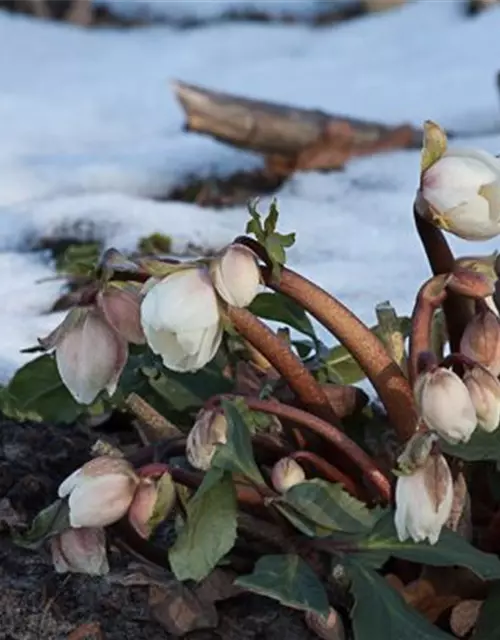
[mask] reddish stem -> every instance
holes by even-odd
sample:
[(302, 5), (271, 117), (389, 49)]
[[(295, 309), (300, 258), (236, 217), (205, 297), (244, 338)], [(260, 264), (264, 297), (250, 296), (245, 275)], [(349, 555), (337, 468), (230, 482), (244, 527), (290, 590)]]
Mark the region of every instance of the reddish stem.
[(251, 344), (260, 351), (285, 380), (304, 406), (308, 408), (311, 412), (327, 420), (335, 420), (337, 417), (327, 396), (320, 385), (297, 357), (274, 332), (249, 311), (245, 309), (228, 306), (227, 314), (237, 331)]
[(410, 336), (409, 349), (409, 363), (408, 372), (411, 385), (413, 386), (418, 375), (418, 365), (419, 355), (424, 352), (432, 351), (431, 339), (433, 318), (435, 310), (445, 301), (448, 295), (446, 288), (446, 284), (449, 276), (443, 274), (429, 279), (419, 290), (412, 315), (412, 328)]
[(359, 492), (354, 481), (334, 466), (332, 465), (323, 458), (313, 452), (307, 451), (297, 451), (288, 456), (300, 463), (302, 462), (309, 463), (315, 468), (324, 479), (334, 483), (341, 483), (350, 494), (356, 497), (359, 497)]
[(380, 469), (364, 451), (338, 428), (316, 416), (294, 407), (272, 400), (261, 400), (256, 398), (232, 395), (220, 396), (230, 399), (240, 397), (250, 409), (275, 415), (280, 418), (292, 421), (324, 438), (358, 466), (369, 483), (373, 486), (384, 501), (390, 501), (391, 495), (391, 487), (389, 481)]
[[(416, 227), (433, 274), (438, 275), (453, 272), (455, 265), (455, 258), (442, 231), (421, 216), (414, 206), (414, 216)], [(451, 351), (459, 351), (460, 341), (465, 328), (472, 317), (472, 313), (467, 301), (459, 294), (450, 292), (443, 304), (443, 308)]]

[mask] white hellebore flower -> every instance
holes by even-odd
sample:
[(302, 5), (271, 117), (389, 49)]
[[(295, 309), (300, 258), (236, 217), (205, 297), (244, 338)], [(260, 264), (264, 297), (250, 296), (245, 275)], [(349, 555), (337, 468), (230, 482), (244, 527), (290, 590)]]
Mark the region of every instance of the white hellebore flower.
[(59, 374), (63, 382), (77, 402), (87, 405), (92, 404), (99, 393), (105, 389), (110, 396), (114, 394), (121, 374), (128, 358), (128, 346), (126, 340), (111, 327), (100, 309), (95, 307), (76, 307), (70, 311), (61, 324), (48, 337), (38, 340), (45, 349), (55, 348), (56, 361)]
[(303, 469), (293, 458), (285, 457), (278, 460), (272, 468), (271, 477), (272, 483), (275, 490), (281, 493), (285, 493), (289, 489), (297, 484), (303, 483), (307, 479)]
[(141, 305), (141, 322), (148, 344), (154, 353), (161, 355), (164, 365), (171, 370), (182, 372), (200, 370), (215, 356), (221, 342), (223, 329), (216, 295), (207, 270), (203, 268), (193, 267), (172, 273), (149, 289)]
[(395, 497), (396, 502), (395, 525), (399, 540), (404, 541), (410, 537), (417, 543), (427, 538), (431, 544), (435, 544), (438, 540), (442, 528), (450, 516), (453, 498), (453, 483), (451, 473), (445, 458), (440, 455), (431, 455), (423, 466), (410, 475), (403, 475), (397, 478)]
[(260, 282), (260, 272), (255, 255), (247, 246), (236, 243), (226, 248), (221, 257), (217, 258), (213, 263), (211, 273), (216, 290), (225, 302), (236, 307), (245, 307), (249, 305), (258, 293)]
[(66, 478), (59, 487), (58, 494), (60, 498), (68, 497), (70, 526), (74, 528), (85, 527), (105, 527), (121, 519), (128, 510), (133, 500), (139, 481), (132, 466), (125, 459), (106, 456), (101, 456), (89, 461)]
[(429, 429), (435, 432), (444, 439), (453, 444), (461, 442), (467, 442), (470, 438), (477, 425), (476, 412), (467, 388), (458, 375), (446, 368), (438, 367), (433, 370), (420, 374), (415, 383), (414, 391), (416, 402), (420, 415)]
[(467, 388), (476, 411), (476, 415), (479, 427), (488, 432), (493, 432), (498, 428), (500, 421), (500, 383), (497, 377), (491, 373), (488, 369), (478, 364), (465, 372), (464, 382)]
[(500, 160), (484, 151), (463, 149), (450, 149), (442, 157), (423, 173), (420, 194), (423, 199), (430, 207), (432, 216), (436, 219), (438, 225), (460, 237), (467, 240), (487, 240), (500, 234)]

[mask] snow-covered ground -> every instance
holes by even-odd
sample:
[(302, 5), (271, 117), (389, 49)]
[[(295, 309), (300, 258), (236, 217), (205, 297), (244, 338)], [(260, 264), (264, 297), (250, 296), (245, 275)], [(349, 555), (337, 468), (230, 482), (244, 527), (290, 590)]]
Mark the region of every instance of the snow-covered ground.
[[(399, 9), (328, 28), (314, 29), (303, 25), (224, 23), (184, 31), (164, 26), (127, 30), (89, 30), (0, 13), (0, 279), (2, 348), (0, 354), (0, 380), (6, 380), (26, 357), (18, 352), (52, 329), (61, 316), (45, 313), (59, 292), (60, 282), (36, 283), (54, 274), (45, 256), (30, 251), (40, 238), (68, 235), (100, 239), (121, 249), (133, 249), (139, 237), (158, 230), (172, 235), (179, 249), (188, 242), (220, 246), (242, 231), (248, 214), (243, 206), (217, 211), (186, 204), (153, 200), (191, 175), (222, 175), (259, 165), (261, 158), (182, 131), (183, 116), (168, 84), (174, 78), (234, 93), (393, 123), (409, 122), (418, 125), (428, 117), (451, 129), (479, 132), (477, 137), (460, 143), (500, 153), (500, 97), (494, 81), (500, 66), (500, 10), (493, 9), (474, 19), (465, 17), (460, 2), (419, 0)], [(411, 207), (418, 176), (419, 153), (404, 151), (353, 161), (344, 173), (298, 174), (278, 193), (282, 231), (298, 231), (298, 242), (290, 253), (290, 264), (338, 296), (369, 322), (374, 321), (373, 306), (388, 297), (401, 313), (411, 311), (414, 292), (429, 272), (413, 229)], [(492, 252), (495, 241), (472, 246), (454, 240), (453, 244), (461, 253)], [(280, 2), (306, 13), (318, 2)], [(212, 0), (182, 4), (194, 11), (197, 4), (207, 12)], [(213, 12), (230, 3), (213, 2)]]

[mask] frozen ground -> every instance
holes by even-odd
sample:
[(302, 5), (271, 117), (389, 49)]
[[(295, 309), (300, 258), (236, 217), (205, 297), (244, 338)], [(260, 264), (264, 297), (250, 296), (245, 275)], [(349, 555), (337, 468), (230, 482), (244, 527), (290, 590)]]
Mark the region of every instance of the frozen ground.
[[(158, 27), (133, 30), (84, 30), (0, 13), (0, 278), (2, 348), (0, 356), (0, 380), (6, 380), (23, 360), (19, 351), (53, 328), (60, 316), (45, 313), (59, 290), (58, 282), (35, 283), (54, 273), (44, 254), (30, 252), (41, 238), (73, 235), (98, 238), (121, 249), (133, 248), (138, 237), (158, 230), (173, 235), (177, 248), (191, 242), (221, 246), (243, 230), (247, 215), (243, 207), (218, 211), (175, 202), (158, 202), (153, 199), (193, 175), (225, 174), (260, 164), (257, 157), (181, 131), (183, 117), (168, 85), (175, 78), (235, 93), (394, 123), (407, 122), (418, 124), (430, 117), (447, 127), (467, 131), (496, 131), (465, 142), (500, 153), (500, 98), (494, 83), (500, 60), (500, 10), (494, 9), (475, 19), (465, 18), (459, 2), (420, 0), (397, 10), (330, 28), (314, 29), (298, 25), (228, 23), (189, 30)], [(290, 254), (291, 265), (339, 296), (367, 321), (373, 322), (373, 305), (389, 297), (400, 312), (410, 312), (415, 290), (428, 272), (412, 227), (411, 206), (418, 173), (418, 152), (400, 152), (352, 162), (344, 173), (298, 175), (278, 193), (282, 229), (298, 231), (298, 243)], [(496, 242), (473, 246), (453, 242), (464, 253), (492, 251)], [(312, 2), (292, 3), (297, 11), (310, 11)], [(209, 0), (202, 3), (183, 3), (194, 11), (197, 4), (208, 10)]]

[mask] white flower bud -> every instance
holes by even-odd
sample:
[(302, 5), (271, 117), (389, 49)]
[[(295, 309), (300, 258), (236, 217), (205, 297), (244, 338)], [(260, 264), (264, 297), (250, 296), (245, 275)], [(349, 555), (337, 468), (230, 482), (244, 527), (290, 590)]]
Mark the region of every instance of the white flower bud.
[(306, 477), (304, 470), (293, 458), (288, 457), (284, 457), (274, 464), (271, 474), (271, 480), (275, 490), (281, 493), (285, 493), (290, 488), (305, 481)]
[(488, 432), (493, 432), (499, 426), (500, 420), (500, 381), (485, 368), (478, 365), (466, 371), (464, 378), (464, 382), (467, 388), (476, 411), (477, 422), (479, 427)]
[(105, 527), (117, 521), (123, 517), (131, 505), (139, 480), (133, 468), (125, 459), (108, 456), (100, 456), (89, 461), (65, 479), (59, 487), (58, 494), (61, 499), (69, 496), (69, 517), (71, 526), (75, 528), (86, 527)]
[(311, 611), (307, 611), (304, 618), (307, 625), (317, 636), (323, 640), (345, 640), (345, 629), (342, 619), (337, 611), (332, 607), (330, 607), (328, 617), (326, 618), (315, 612)]
[(411, 537), (416, 543), (428, 539), (430, 544), (435, 544), (438, 540), (442, 528), (450, 516), (453, 498), (453, 483), (451, 473), (445, 458), (440, 455), (431, 455), (423, 466), (410, 475), (403, 475), (397, 478), (395, 497), (396, 503), (395, 524), (399, 540), (404, 541)]
[(211, 273), (215, 287), (220, 296), (229, 304), (238, 307), (247, 307), (257, 295), (260, 283), (260, 272), (255, 255), (250, 249), (245, 246), (236, 243), (231, 245), (223, 252), (222, 256), (216, 259), (212, 264)]
[(160, 355), (166, 368), (180, 372), (201, 370), (215, 355), (222, 341), (222, 324), (215, 292), (207, 271), (201, 268), (193, 267), (172, 273), (149, 289), (141, 305), (141, 323), (148, 343), (153, 352)]
[[(147, 540), (153, 532), (155, 524), (152, 519), (155, 514), (155, 510), (159, 507), (161, 510), (161, 519), (166, 519), (175, 505), (176, 499), (176, 494), (175, 487), (168, 472), (164, 472), (159, 480), (154, 480), (150, 478), (142, 478), (136, 491), (128, 512), (128, 517), (131, 524), (140, 536)], [(161, 483), (164, 478), (170, 481), (167, 483)]]
[(57, 573), (82, 573), (92, 575), (105, 575), (110, 571), (107, 558), (105, 533), (102, 528), (80, 528), (76, 529), (70, 528), (51, 538), (50, 543), (54, 567)]
[(490, 309), (475, 314), (466, 327), (461, 340), (460, 347), (461, 353), (483, 365), (488, 368), (491, 373), (496, 376), (500, 375), (500, 321), (496, 314)]
[(450, 149), (422, 175), (421, 196), (431, 210), (431, 214), (439, 226), (466, 240), (487, 240), (500, 234), (500, 160), (483, 151), (464, 149)]
[(227, 441), (227, 421), (225, 415), (219, 411), (205, 410), (201, 410), (198, 415), (195, 423), (191, 429), (187, 437), (186, 448), (186, 456), (190, 464), (195, 468), (204, 471), (209, 469), (218, 444), (225, 444)]
[(47, 349), (55, 348), (56, 361), (60, 377), (65, 385), (77, 402), (88, 405), (93, 403), (99, 393), (105, 389), (110, 396), (115, 392), (121, 374), (128, 358), (128, 347), (126, 342), (108, 323), (100, 310), (93, 307), (72, 309), (61, 325), (45, 339), (39, 339), (42, 346)]
[(433, 370), (420, 374), (415, 383), (414, 391), (416, 403), (421, 417), (429, 429), (435, 432), (444, 439), (453, 444), (460, 442), (467, 442), (470, 438), (477, 425), (476, 412), (466, 386), (456, 373), (445, 368), (438, 367)]

